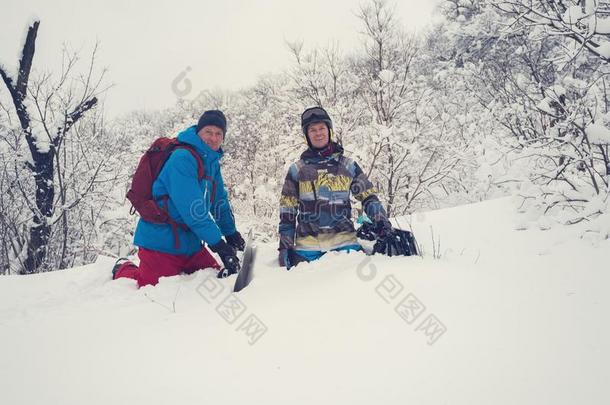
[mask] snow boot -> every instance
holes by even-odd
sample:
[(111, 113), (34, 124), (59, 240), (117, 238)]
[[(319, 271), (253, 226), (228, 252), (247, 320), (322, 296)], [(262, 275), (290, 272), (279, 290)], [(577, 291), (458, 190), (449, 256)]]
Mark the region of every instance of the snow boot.
[(112, 280), (116, 279), (116, 274), (121, 267), (126, 263), (128, 263), (134, 266), (135, 266), (135, 264), (125, 257), (121, 257), (116, 260), (116, 261), (113, 267), (112, 272)]

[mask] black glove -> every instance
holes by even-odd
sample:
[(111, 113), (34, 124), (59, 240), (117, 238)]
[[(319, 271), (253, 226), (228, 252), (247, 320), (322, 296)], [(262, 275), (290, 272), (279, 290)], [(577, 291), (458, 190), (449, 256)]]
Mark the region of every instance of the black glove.
[(389, 221), (379, 220), (374, 226), (374, 233), (376, 237), (376, 242), (373, 249), (373, 254), (378, 253), (386, 254), (390, 256), (397, 255), (393, 252), (395, 251), (394, 246), (396, 241), (395, 238), (396, 236), (391, 224)]
[(390, 222), (386, 220), (381, 220), (376, 223), (374, 227), (374, 231), (378, 240), (380, 239), (384, 239), (393, 234), (393, 228)]
[(376, 238), (375, 228), (373, 224), (368, 222), (363, 222), (359, 228), (358, 229), (356, 233), (357, 238), (360, 239), (371, 241), (375, 240)]
[(218, 274), (218, 278), (224, 278), (236, 273), (240, 271), (240, 265), (239, 260), (236, 255), (235, 249), (231, 246), (221, 239), (218, 243), (212, 246), (209, 246), (211, 250), (219, 255), (224, 265), (224, 269), (221, 269)]
[(384, 239), (392, 233), (392, 225), (388, 221), (380, 220), (374, 224), (367, 222), (363, 222), (356, 234), (357, 238), (372, 241)]
[(375, 243), (373, 249), (373, 254), (377, 254), (378, 253), (382, 254), (386, 254), (388, 243), (389, 241), (385, 238), (379, 238)]
[(236, 232), (230, 235), (225, 236), (226, 242), (237, 250), (240, 251), (244, 251), (245, 247), (245, 242), (243, 238), (240, 233), (237, 231)]
[(378, 239), (374, 246), (373, 253), (380, 253), (389, 256), (409, 256), (413, 254), (410, 249), (409, 245), (401, 236), (401, 231), (391, 230), (390, 233), (385, 236)]

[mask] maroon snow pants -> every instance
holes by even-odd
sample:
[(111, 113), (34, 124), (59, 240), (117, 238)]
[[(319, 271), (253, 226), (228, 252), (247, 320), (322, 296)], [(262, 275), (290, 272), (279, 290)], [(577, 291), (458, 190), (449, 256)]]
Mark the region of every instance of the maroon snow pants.
[(139, 288), (146, 285), (156, 285), (161, 277), (175, 276), (183, 272), (189, 274), (201, 269), (208, 268), (220, 269), (220, 266), (208, 250), (204, 248), (195, 254), (190, 256), (184, 255), (175, 255), (151, 250), (139, 247), (138, 254), (140, 261), (139, 267), (129, 261), (123, 263), (116, 273), (115, 278), (129, 278), (137, 280)]

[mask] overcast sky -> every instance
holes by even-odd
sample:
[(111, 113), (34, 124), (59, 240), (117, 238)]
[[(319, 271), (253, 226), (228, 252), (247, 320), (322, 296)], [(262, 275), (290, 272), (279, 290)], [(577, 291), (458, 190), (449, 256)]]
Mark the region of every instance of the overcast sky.
[[(111, 117), (134, 109), (170, 107), (177, 99), (171, 83), (183, 72), (192, 85), (192, 97), (205, 88), (237, 89), (253, 84), (258, 76), (265, 73), (279, 72), (289, 66), (291, 59), (285, 40), (304, 40), (306, 46), (325, 45), (336, 40), (345, 51), (358, 46), (358, 21), (355, 15), (362, 0), (278, 0), (176, 1), (112, 0), (91, 2), (67, 0), (39, 0), (33, 1), (5, 0), (0, 15), (0, 63), (16, 67), (27, 23), (37, 16), (41, 20), (34, 63), (35, 68), (43, 67), (53, 71), (59, 70), (62, 44), (66, 43), (75, 49), (82, 50), (82, 56), (91, 51), (96, 40), (100, 40), (99, 66), (109, 68), (108, 81), (115, 84), (106, 97), (106, 111)], [(396, 3), (396, 14), (407, 29), (419, 30), (431, 21), (435, 0), (401, 0)], [(180, 89), (184, 89), (185, 81), (179, 81)]]

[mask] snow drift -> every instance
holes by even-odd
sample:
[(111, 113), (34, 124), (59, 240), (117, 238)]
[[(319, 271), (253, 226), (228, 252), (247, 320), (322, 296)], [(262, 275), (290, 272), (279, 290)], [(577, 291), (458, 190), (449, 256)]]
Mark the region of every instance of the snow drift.
[(209, 270), (161, 280), (159, 286), (136, 289), (133, 280), (110, 280), (111, 258), (101, 258), (94, 264), (69, 270), (29, 276), (0, 277), (0, 332), (2, 337), (0, 387), (3, 402), (14, 404), (181, 404), (224, 403), (307, 404), (315, 403), (386, 404), (602, 404), (609, 403), (610, 328), (608, 324), (610, 242), (602, 238), (580, 238), (576, 228), (514, 230), (523, 227), (508, 199), (504, 199), (416, 215), (409, 221), (427, 256), (409, 258), (369, 257), (359, 253), (328, 254), (318, 262), (300, 265), (289, 273), (276, 267), (275, 245), (259, 245), (254, 281), (238, 295), (229, 293), (235, 277), (218, 281)]

